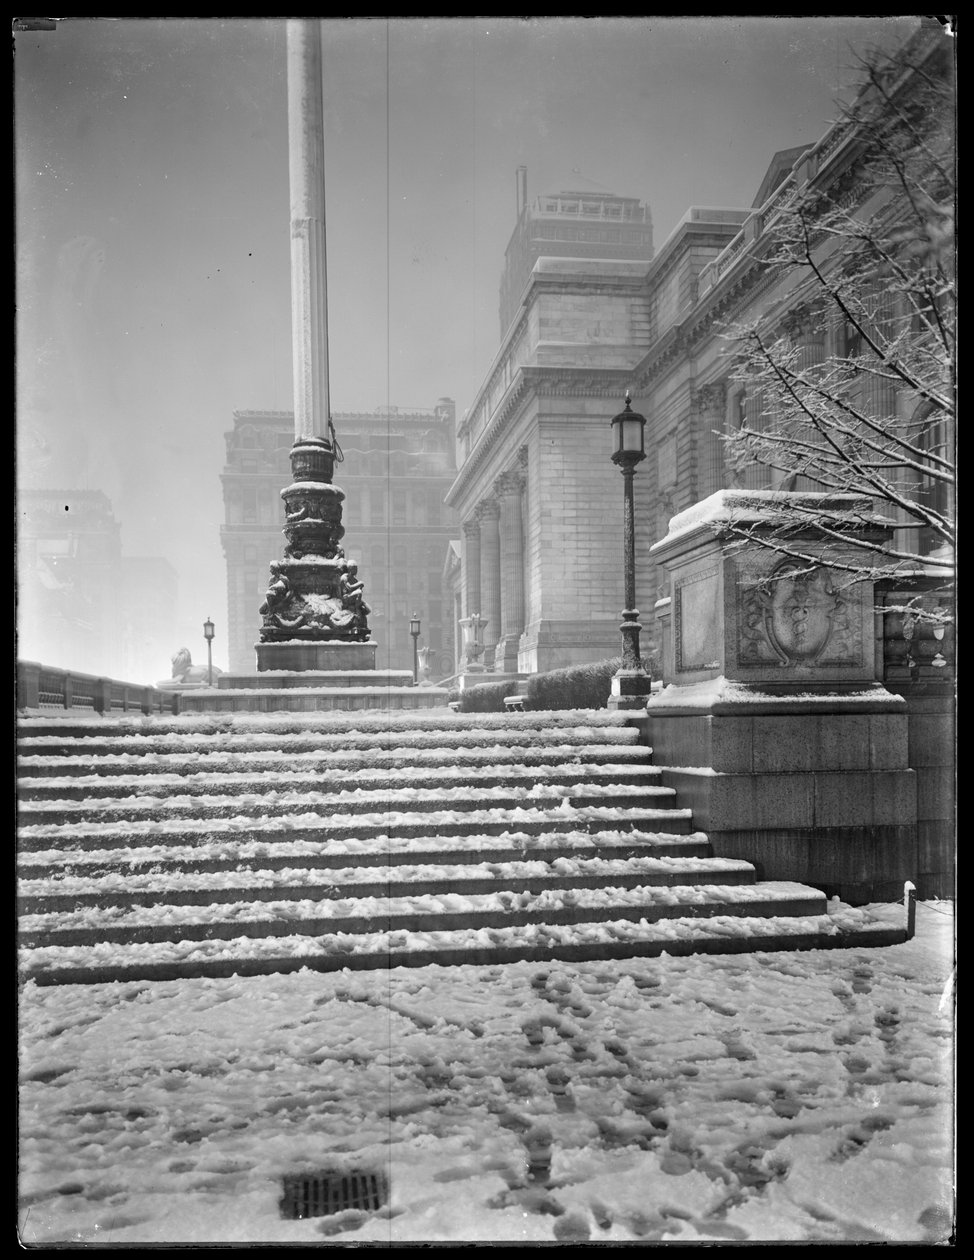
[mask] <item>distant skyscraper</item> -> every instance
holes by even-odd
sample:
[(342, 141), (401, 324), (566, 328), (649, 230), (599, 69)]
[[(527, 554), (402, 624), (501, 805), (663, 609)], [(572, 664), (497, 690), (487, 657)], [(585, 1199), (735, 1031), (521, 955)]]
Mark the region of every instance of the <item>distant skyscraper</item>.
[(641, 260), (650, 262), (654, 255), (652, 218), (649, 207), (638, 199), (601, 192), (564, 192), (537, 197), (532, 207), (527, 204), (527, 169), (521, 166), (517, 171), (518, 219), (506, 250), (505, 265), (500, 288), (500, 336), (504, 338), (517, 311), (534, 264), (541, 257)]
[[(343, 507), (344, 549), (348, 558), (357, 560), (371, 614), (368, 622), (377, 645), (376, 664), (379, 669), (411, 669), (413, 661), (409, 622), (414, 611), (422, 621), (420, 644), (432, 649), (431, 678), (452, 672), (454, 635), (452, 606), (441, 587), (450, 539), (457, 536), (457, 515), (442, 503), (456, 475), (454, 400), (441, 397), (432, 411), (413, 411), (388, 406), (371, 413), (334, 413), (333, 420), (345, 461), (336, 465), (333, 482), (347, 493)], [(280, 560), (284, 517), (280, 492), (290, 481), (289, 451), (293, 440), (293, 414), (281, 411), (234, 411), (232, 429), (226, 433), (227, 458), (222, 476), (226, 517), (220, 533), (227, 563), (230, 672), (252, 672), (261, 619), (258, 611), (267, 589), (270, 562)]]
[(54, 667), (147, 684), (167, 675), (169, 659), (179, 645), (174, 641), (177, 576), (170, 563), (161, 557), (125, 557), (122, 552), (121, 530), (108, 497), (100, 491), (21, 490), (18, 495), (18, 657)]

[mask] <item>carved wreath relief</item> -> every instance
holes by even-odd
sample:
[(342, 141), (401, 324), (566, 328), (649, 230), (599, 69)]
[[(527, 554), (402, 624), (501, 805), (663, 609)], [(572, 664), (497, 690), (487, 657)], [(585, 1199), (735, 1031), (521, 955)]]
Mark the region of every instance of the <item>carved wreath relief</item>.
[(834, 585), (830, 571), (822, 566), (795, 574), (795, 562), (785, 559), (757, 586), (742, 589), (739, 658), (740, 665), (793, 667), (820, 663), (826, 657), (833, 663), (855, 664), (856, 644), (852, 621), (852, 607), (846, 595)]

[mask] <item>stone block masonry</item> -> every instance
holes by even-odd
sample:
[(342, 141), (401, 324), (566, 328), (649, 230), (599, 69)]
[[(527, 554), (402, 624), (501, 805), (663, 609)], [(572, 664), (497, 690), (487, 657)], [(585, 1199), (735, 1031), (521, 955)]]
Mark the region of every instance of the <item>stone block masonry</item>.
[[(652, 549), (668, 576), (664, 689), (647, 703), (648, 737), (666, 782), (686, 801), (719, 855), (753, 861), (766, 878), (797, 878), (854, 904), (896, 899), (907, 879), (917, 883), (922, 863), (917, 801), (929, 816), (938, 785), (921, 779), (910, 763), (910, 727), (906, 701), (876, 682), (873, 642), (873, 589), (868, 579), (850, 586), (829, 570), (829, 539), (811, 525), (800, 540), (803, 554), (821, 556), (821, 566), (799, 572), (760, 539), (781, 506), (758, 494), (725, 491), (673, 518), (668, 536)], [(870, 517), (867, 503), (802, 494), (803, 509), (852, 513), (871, 542), (886, 535), (887, 525)], [(743, 520), (757, 536), (743, 540), (733, 527)]]

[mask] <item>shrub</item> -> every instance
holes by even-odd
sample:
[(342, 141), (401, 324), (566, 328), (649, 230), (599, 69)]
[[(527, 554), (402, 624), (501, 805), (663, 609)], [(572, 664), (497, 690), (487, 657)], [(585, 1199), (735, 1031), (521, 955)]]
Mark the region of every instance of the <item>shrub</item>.
[(533, 676), (528, 679), (525, 709), (535, 710), (554, 710), (584, 708), (605, 708), (611, 692), (611, 679), (621, 666), (621, 658), (614, 658), (609, 660), (564, 668)]
[(459, 692), (460, 712), (504, 712), (504, 698), (517, 691), (517, 683), (513, 681), (479, 684)]

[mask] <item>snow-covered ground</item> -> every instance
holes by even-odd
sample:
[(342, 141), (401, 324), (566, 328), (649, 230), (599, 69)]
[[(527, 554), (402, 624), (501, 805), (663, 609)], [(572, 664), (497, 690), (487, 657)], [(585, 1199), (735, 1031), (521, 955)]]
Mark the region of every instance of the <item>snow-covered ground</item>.
[[(628, 962), (409, 969), (89, 986), (25, 987), (21, 998), (20, 1235), (24, 1244), (499, 1242), (946, 1242), (953, 1221), (953, 916), (949, 902), (919, 904), (915, 940), (888, 948), (647, 959)], [(284, 1175), (373, 1169), (389, 1179), (386, 1207), (303, 1220), (282, 1219), (279, 1205)]]

